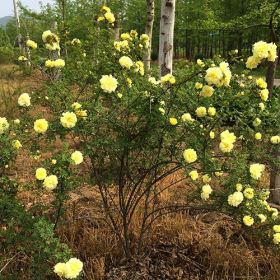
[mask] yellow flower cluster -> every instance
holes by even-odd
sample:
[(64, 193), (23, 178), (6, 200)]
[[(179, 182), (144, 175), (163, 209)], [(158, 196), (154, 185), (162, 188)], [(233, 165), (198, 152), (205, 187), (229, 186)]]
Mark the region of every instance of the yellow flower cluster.
[(73, 279), (78, 277), (81, 272), (83, 268), (83, 264), (79, 259), (75, 258), (71, 258), (68, 262), (64, 263), (57, 263), (54, 267), (54, 272), (60, 277), (62, 277), (68, 279)]
[(140, 40), (141, 42), (144, 46), (144, 48), (148, 48), (150, 44), (150, 39), (148, 35), (147, 34), (143, 34), (140, 36)]
[(100, 78), (101, 89), (105, 92), (111, 93), (115, 91), (118, 85), (118, 82), (116, 78), (115, 78), (111, 75), (103, 75), (101, 79)]
[(251, 177), (256, 180), (260, 179), (261, 176), (263, 171), (264, 171), (265, 167), (263, 164), (255, 163), (256, 164), (251, 164), (249, 169)]
[(218, 87), (225, 86), (229, 86), (232, 74), (229, 68), (229, 64), (225, 62), (221, 62), (219, 66), (220, 67), (212, 67), (208, 69), (207, 69), (205, 77), (206, 82), (210, 85), (215, 85)]
[(50, 31), (51, 30), (46, 30), (48, 31), (44, 31), (42, 35), (42, 39), (45, 44), (46, 49), (48, 49), (50, 51), (58, 51), (60, 50), (59, 41), (60, 41), (58, 36)]
[(26, 46), (32, 49), (37, 49), (37, 43), (31, 40), (27, 40), (26, 42)]
[(171, 74), (167, 74), (161, 77), (161, 83), (164, 84), (166, 83), (175, 84), (176, 80), (174, 76)]
[(199, 117), (205, 117), (207, 114), (208, 112), (208, 115), (212, 117), (216, 115), (216, 109), (213, 107), (212, 106), (208, 108), (208, 111), (205, 107), (201, 106), (202, 107), (198, 107), (196, 110), (196, 115)]
[(28, 93), (24, 93), (20, 95), (18, 99), (18, 105), (22, 107), (29, 107), (31, 104), (31, 99)]
[(9, 126), (9, 124), (6, 118), (4, 117), (0, 117), (0, 135), (4, 133), (4, 132), (8, 130)]
[(237, 191), (232, 194), (228, 196), (228, 203), (230, 206), (237, 207), (241, 204), (244, 198), (243, 193), (241, 191)]
[(65, 65), (65, 61), (62, 59), (57, 59), (55, 60), (46, 60), (45, 63), (45, 67), (50, 68), (63, 68)]
[(115, 41), (114, 43), (114, 47), (117, 51), (122, 52), (128, 52), (130, 50), (129, 43), (127, 40), (122, 40), (124, 41)]
[(36, 179), (40, 181), (43, 181), (43, 185), (45, 189), (50, 191), (56, 188), (58, 184), (58, 179), (56, 175), (51, 175), (47, 176), (47, 172), (45, 168), (37, 168), (35, 174)]
[(103, 7), (102, 5), (101, 12), (103, 12), (103, 16), (99, 16), (97, 19), (98, 22), (104, 21), (106, 19), (109, 23), (113, 24), (115, 21), (115, 17), (113, 13), (112, 13), (110, 8), (104, 5)]
[(142, 61), (138, 61), (136, 62), (135, 63), (135, 69), (134, 71), (138, 73), (138, 71), (140, 75), (143, 76), (144, 76), (144, 63)]
[(220, 135), (220, 137), (221, 141), (219, 145), (220, 150), (225, 153), (231, 152), (234, 146), (233, 144), (234, 144), (236, 140), (236, 135), (235, 137), (234, 133), (229, 132), (229, 130), (224, 130)]
[(250, 69), (256, 68), (262, 61), (263, 59), (267, 59), (269, 61), (273, 62), (276, 60), (277, 56), (277, 46), (273, 43), (267, 43), (263, 41), (259, 41), (253, 45), (253, 50), (252, 48), (253, 54), (253, 55), (248, 58), (246, 63), (246, 67)]
[(82, 105), (80, 103), (76, 102), (74, 102), (71, 106), (72, 108), (75, 112), (76, 116), (83, 118), (86, 118), (88, 114), (87, 115), (87, 110), (82, 110)]
[(23, 57), (22, 55), (18, 57), (18, 61), (21, 62), (27, 61), (28, 60), (24, 55)]
[(208, 184), (202, 186), (201, 194), (201, 198), (204, 200), (205, 200), (209, 199), (210, 195), (212, 192), (213, 191), (210, 185)]
[(204, 67), (205, 66), (204, 62), (200, 59), (197, 59), (197, 65), (201, 66), (199, 67)]

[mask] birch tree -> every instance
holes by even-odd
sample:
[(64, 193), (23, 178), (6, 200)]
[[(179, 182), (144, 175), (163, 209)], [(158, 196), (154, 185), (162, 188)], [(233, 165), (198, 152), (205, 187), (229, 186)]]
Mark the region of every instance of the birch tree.
[(160, 76), (163, 76), (169, 73), (172, 73), (173, 51), (174, 26), (175, 22), (175, 8), (176, 0), (161, 0), (161, 12), (160, 25), (159, 48), (159, 64)]
[(17, 0), (13, 0), (14, 10), (14, 14), (16, 22), (17, 34), (18, 43), (21, 54), (23, 51), (23, 45), (22, 38), (20, 30), (20, 22), (18, 12)]
[(150, 39), (150, 43), (146, 51), (144, 60), (145, 64), (145, 70), (148, 71), (150, 70), (151, 55), (152, 45), (153, 28), (154, 20), (155, 8), (155, 4), (154, 0), (146, 0), (147, 6), (147, 16), (145, 29), (145, 33), (149, 36)]

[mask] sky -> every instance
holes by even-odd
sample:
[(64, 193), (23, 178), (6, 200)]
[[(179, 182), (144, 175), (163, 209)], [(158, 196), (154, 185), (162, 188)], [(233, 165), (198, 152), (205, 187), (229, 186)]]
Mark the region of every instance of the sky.
[[(0, 0), (0, 17), (8, 16), (13, 15), (13, 0)], [(21, 3), (31, 9), (36, 11), (40, 10), (40, 2), (44, 4), (51, 3), (52, 3), (53, 0), (21, 0)]]

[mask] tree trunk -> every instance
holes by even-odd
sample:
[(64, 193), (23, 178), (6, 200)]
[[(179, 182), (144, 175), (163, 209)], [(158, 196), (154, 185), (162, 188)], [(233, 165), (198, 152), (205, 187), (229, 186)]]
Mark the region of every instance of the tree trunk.
[[(271, 198), (272, 202), (280, 205), (280, 174), (279, 169), (272, 165), (272, 169), (270, 178), (270, 182)], [(269, 62), (268, 64), (268, 68), (266, 76), (266, 81), (268, 86), (269, 94), (270, 98), (272, 96), (276, 69), (277, 64), (277, 60), (276, 58), (275, 62)], [(270, 17), (269, 27), (270, 31), (271, 41), (276, 44), (278, 43), (278, 37), (274, 28), (273, 24), (273, 20), (275, 15), (277, 11), (280, 7), (280, 0), (279, 0), (277, 4)], [(280, 160), (280, 154), (278, 146), (273, 153), (273, 155), (276, 159)]]
[(13, 0), (14, 10), (14, 14), (16, 22), (17, 34), (18, 43), (20, 51), (20, 53), (23, 53), (24, 52), (23, 41), (22, 43), (22, 38), (20, 30), (20, 22), (18, 13), (17, 0)]
[(149, 36), (150, 42), (148, 47), (145, 53), (144, 61), (145, 65), (145, 70), (148, 71), (150, 70), (151, 56), (152, 44), (153, 26), (154, 21), (155, 5), (154, 0), (146, 0), (147, 4), (147, 16), (145, 30), (145, 34), (147, 34)]
[(175, 22), (175, 6), (176, 0), (162, 0), (161, 5), (161, 10), (160, 29), (159, 52), (159, 64), (160, 76), (163, 76), (169, 73), (172, 73), (173, 51), (174, 24)]
[(114, 39), (115, 41), (119, 41), (120, 37), (120, 30), (119, 19), (117, 15), (116, 14), (116, 18), (114, 24)]

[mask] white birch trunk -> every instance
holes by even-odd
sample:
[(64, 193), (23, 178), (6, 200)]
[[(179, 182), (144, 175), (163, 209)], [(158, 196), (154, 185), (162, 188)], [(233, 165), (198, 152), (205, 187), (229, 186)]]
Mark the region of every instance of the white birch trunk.
[(174, 26), (175, 22), (175, 8), (176, 0), (161, 0), (161, 10), (160, 29), (159, 52), (159, 64), (160, 76), (163, 76), (169, 73), (172, 73), (173, 51)]
[(14, 10), (14, 14), (16, 22), (17, 34), (18, 43), (21, 54), (23, 50), (22, 39), (22, 38), (20, 30), (20, 22), (18, 13), (17, 0), (13, 0)]
[(150, 41), (149, 46), (146, 51), (145, 54), (144, 60), (145, 66), (145, 70), (148, 71), (150, 70), (151, 56), (152, 45), (153, 27), (154, 21), (155, 5), (154, 0), (146, 0), (147, 4), (147, 16), (145, 30), (145, 35), (146, 33), (149, 37)]

